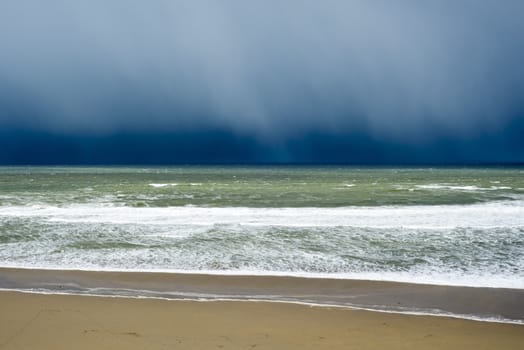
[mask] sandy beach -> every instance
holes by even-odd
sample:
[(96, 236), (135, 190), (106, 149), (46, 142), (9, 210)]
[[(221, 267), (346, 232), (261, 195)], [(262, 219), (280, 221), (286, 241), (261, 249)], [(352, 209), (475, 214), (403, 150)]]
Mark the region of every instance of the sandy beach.
[[(421, 285), (389, 282), (267, 276), (229, 276), (194, 274), (21, 269), (1, 268), (0, 273), (0, 321), (0, 349), (282, 349), (519, 349), (524, 341), (524, 325), (478, 321), (440, 316), (412, 315), (351, 309), (347, 307), (324, 306), (331, 303), (342, 305), (349, 303), (364, 305), (380, 304), (391, 311), (400, 311), (406, 308), (437, 308), (447, 312), (486, 315), (494, 314), (519, 321), (522, 317), (522, 290)], [(312, 302), (325, 305), (315, 306), (304, 304)], [(47, 294), (29, 293), (36, 290)], [(98, 296), (81, 294), (103, 294)]]
[(471, 321), (441, 317), (415, 316), (270, 302), (218, 301), (207, 302), (63, 295), (47, 295), (13, 292), (0, 292), (0, 349), (247, 349), (467, 349), (520, 349), (524, 340), (524, 326), (518, 325)]

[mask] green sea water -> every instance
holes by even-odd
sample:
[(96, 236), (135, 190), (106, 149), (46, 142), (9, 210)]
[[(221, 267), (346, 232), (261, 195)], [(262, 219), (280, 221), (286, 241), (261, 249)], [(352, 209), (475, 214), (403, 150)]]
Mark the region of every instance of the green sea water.
[(88, 168), (64, 167), (8, 167), (0, 168), (0, 205), (21, 205), (43, 203), (62, 205), (77, 203), (106, 203), (135, 207), (164, 207), (189, 205), (219, 207), (332, 207), (355, 206), (412, 205), (469, 204), (481, 202), (518, 199), (524, 195), (524, 168), (382, 168), (281, 166), (267, 167), (216, 166), (210, 167), (186, 166), (184, 167), (156, 168), (92, 167)]

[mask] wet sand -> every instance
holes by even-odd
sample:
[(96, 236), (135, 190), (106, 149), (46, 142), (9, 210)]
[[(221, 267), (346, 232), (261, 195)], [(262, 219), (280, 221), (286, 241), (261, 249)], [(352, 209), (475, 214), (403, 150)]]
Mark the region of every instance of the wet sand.
[(521, 349), (524, 341), (524, 326), (520, 325), (482, 322), (439, 317), (401, 315), (336, 308), (320, 307), (283, 303), (235, 301), (209, 301), (205, 302), (63, 295), (47, 295), (13, 292), (0, 292), (0, 349), (203, 349), (477, 349)]
[(30, 291), (35, 290), (64, 293), (156, 297), (170, 299), (202, 299), (213, 300), (224, 299), (245, 300), (284, 301), (329, 305), (350, 306), (368, 309), (437, 314), (451, 314), (468, 318), (501, 319), (524, 322), (524, 290), (513, 289), (457, 287), (388, 282), (332, 279), (287, 277), (251, 276), (231, 276), (192, 274), (131, 272), (105, 272), (57, 270), (18, 269), (0, 268), (0, 288)]

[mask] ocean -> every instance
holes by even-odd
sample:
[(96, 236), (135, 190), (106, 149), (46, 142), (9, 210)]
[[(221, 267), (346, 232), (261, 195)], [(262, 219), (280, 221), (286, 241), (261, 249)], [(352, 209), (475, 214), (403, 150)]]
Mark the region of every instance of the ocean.
[(175, 167), (0, 167), (0, 267), (10, 267), (107, 271), (145, 271), (245, 275), (294, 276), (405, 282), (442, 285), (524, 289), (524, 168), (488, 168), (304, 166), (179, 166)]

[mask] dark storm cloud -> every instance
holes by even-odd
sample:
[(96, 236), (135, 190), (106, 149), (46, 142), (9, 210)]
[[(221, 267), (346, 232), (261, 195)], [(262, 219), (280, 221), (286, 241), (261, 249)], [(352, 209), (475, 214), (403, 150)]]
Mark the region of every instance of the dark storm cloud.
[[(172, 132), (177, 135), (184, 132), (205, 133), (211, 130), (224, 130), (234, 138), (251, 137), (258, 143), (286, 150), (320, 135), (330, 144), (346, 136), (382, 147), (389, 142), (416, 145), (447, 140), (462, 144), (487, 136), (493, 140), (503, 140), (511, 125), (519, 125), (524, 113), (524, 30), (521, 19), (524, 4), (521, 0), (403, 1), (124, 1), (43, 1), (3, 0), (0, 5), (0, 128), (69, 135)], [(512, 147), (497, 143), (497, 147), (510, 152)], [(521, 145), (517, 157), (524, 158)]]

